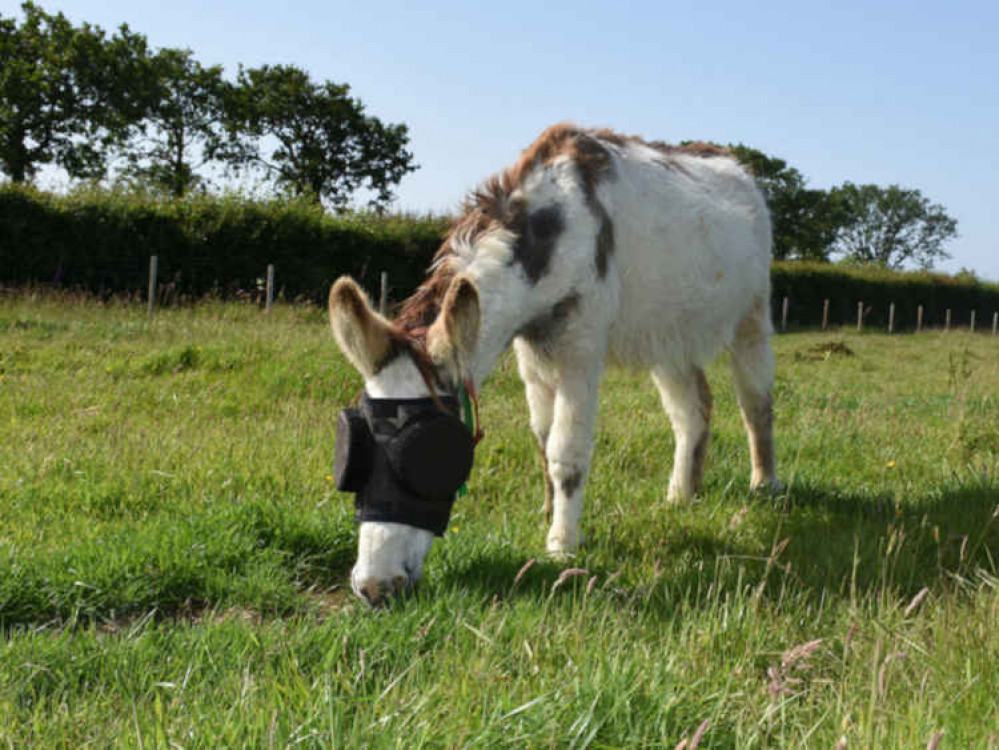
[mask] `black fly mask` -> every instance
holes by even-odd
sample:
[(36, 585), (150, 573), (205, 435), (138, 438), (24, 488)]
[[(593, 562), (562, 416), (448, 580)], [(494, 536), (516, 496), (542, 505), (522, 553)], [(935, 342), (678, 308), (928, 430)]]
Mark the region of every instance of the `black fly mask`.
[(343, 409), (338, 419), (335, 449), (334, 476), (338, 490), (355, 494), (355, 520), (400, 523), (430, 531), (440, 537), (446, 529), (456, 494), (470, 474), (476, 438), (460, 418), (461, 406), (456, 397), (401, 399), (372, 399), (364, 392), (358, 408)]

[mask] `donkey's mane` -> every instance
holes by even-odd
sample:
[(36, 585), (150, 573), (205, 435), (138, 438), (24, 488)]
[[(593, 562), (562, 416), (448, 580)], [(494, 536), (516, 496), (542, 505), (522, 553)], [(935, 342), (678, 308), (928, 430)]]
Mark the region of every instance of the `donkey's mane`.
[(400, 337), (424, 342), (427, 327), (436, 319), (445, 293), (456, 273), (453, 263), (456, 245), (470, 245), (487, 232), (503, 229), (519, 237), (526, 217), (524, 202), (510, 198), (536, 168), (547, 166), (560, 157), (566, 157), (576, 166), (588, 204), (593, 207), (596, 202), (596, 189), (601, 179), (612, 173), (613, 164), (608, 146), (625, 149), (629, 144), (643, 145), (662, 153), (664, 166), (670, 167), (674, 156), (685, 155), (707, 158), (733, 156), (728, 149), (704, 141), (695, 141), (673, 146), (662, 141), (645, 141), (642, 137), (622, 135), (608, 129), (585, 129), (569, 123), (560, 123), (547, 128), (520, 156), (512, 166), (489, 178), (467, 195), (442, 244), (434, 256), (429, 276), (400, 307), (394, 322)]
[(421, 341), (425, 340), (427, 329), (436, 318), (444, 295), (456, 273), (448, 261), (453, 254), (447, 239), (435, 254), (429, 275), (411, 296), (402, 303), (393, 323), (399, 334)]

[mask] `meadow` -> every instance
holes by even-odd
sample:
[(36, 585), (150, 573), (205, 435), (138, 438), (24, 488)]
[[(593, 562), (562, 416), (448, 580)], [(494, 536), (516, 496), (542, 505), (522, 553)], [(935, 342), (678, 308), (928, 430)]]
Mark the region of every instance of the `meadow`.
[(355, 600), (347, 583), (356, 537), (350, 497), (334, 491), (331, 474), (336, 413), (358, 395), (362, 382), (336, 349), (322, 309), (280, 305), (268, 316), (250, 304), (212, 302), (160, 311), (151, 322), (141, 306), (17, 292), (0, 301), (0, 745), (12, 747), (374, 747), (999, 748), (999, 338), (953, 331), (903, 335), (797, 332), (777, 337), (776, 436), (783, 491), (773, 497), (748, 493), (748, 450), (724, 358), (708, 372), (716, 406), (704, 491), (687, 505), (665, 504), (673, 437), (646, 374), (611, 370), (605, 381), (584, 522), (587, 546), (567, 567), (545, 559), (541, 470), (514, 361), (506, 356), (482, 392), (481, 417), (486, 436), (447, 535), (434, 546), (419, 590), (378, 611)]

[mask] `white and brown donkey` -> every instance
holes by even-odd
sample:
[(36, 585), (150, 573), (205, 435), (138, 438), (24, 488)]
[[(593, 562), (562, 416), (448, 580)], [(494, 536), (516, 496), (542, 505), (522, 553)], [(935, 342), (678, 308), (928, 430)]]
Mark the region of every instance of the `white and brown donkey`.
[[(362, 375), (370, 398), (418, 398), (434, 390), (453, 393), (463, 381), (477, 389), (512, 341), (525, 387), (532, 429), (544, 456), (547, 510), (552, 514), (546, 548), (555, 557), (571, 556), (579, 546), (583, 493), (590, 462), (599, 385), (606, 361), (649, 369), (675, 433), (676, 447), (668, 500), (691, 498), (699, 487), (708, 443), (711, 396), (703, 368), (724, 349), (730, 350), (735, 386), (749, 440), (753, 487), (775, 485), (771, 398), (774, 370), (769, 309), (771, 229), (767, 207), (753, 180), (726, 150), (701, 143), (678, 147), (560, 123), (546, 130), (509, 168), (472, 193), (435, 258), (431, 274), (391, 322), (375, 312), (359, 287), (346, 276), (334, 283), (329, 300), (332, 329), (342, 350)], [(434, 534), (402, 524), (369, 522), (360, 524), (358, 560), (352, 572), (353, 591), (372, 603), (418, 580)]]

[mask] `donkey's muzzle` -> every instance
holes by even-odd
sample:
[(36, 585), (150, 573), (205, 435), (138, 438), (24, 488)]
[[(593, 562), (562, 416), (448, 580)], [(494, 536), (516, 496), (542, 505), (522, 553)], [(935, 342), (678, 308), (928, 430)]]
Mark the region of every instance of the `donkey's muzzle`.
[(371, 580), (363, 582), (355, 588), (355, 593), (359, 596), (368, 604), (373, 607), (380, 607), (385, 605), (394, 597), (402, 594), (410, 588), (411, 584), (405, 577), (399, 576), (391, 581), (383, 581)]
[(357, 409), (344, 409), (338, 418), (334, 465), (334, 476), (338, 490), (355, 493), (355, 521), (394, 522), (428, 530), (439, 536), (446, 530), (457, 491), (468, 477), (473, 462), (475, 441), (471, 432), (459, 417), (460, 405), (455, 397), (408, 399), (370, 399), (365, 392)]

